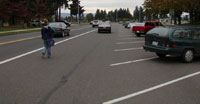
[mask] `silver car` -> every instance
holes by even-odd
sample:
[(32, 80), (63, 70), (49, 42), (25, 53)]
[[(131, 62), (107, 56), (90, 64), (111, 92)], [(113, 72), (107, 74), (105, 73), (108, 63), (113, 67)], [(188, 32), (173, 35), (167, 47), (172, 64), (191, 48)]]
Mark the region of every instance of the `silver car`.
[(111, 23), (107, 21), (108, 22), (101, 22), (103, 23), (99, 24), (98, 29), (98, 33), (103, 32), (107, 32), (111, 33)]

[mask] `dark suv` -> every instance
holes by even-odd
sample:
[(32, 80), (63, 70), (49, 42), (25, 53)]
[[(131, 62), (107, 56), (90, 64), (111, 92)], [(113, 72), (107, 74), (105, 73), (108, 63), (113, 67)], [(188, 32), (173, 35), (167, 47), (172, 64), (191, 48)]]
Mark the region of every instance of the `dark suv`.
[(200, 54), (200, 28), (195, 27), (191, 27), (175, 26), (173, 27), (157, 27), (149, 31), (145, 37), (145, 45), (142, 47), (147, 51), (154, 52), (160, 57), (164, 57), (167, 55), (181, 56), (184, 62), (191, 62), (194, 58), (194, 56), (199, 56)]

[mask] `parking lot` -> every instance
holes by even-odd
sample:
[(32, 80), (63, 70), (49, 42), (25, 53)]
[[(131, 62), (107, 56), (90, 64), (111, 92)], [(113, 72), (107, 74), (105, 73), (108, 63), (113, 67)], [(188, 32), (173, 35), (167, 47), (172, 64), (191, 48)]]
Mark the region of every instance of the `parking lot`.
[[(0, 83), (1, 87), (0, 92), (0, 104), (199, 104), (200, 102), (199, 98), (200, 88), (199, 77), (200, 79), (200, 58), (196, 58), (192, 63), (182, 63), (179, 57), (173, 57), (169, 56), (165, 58), (161, 59), (154, 53), (146, 52), (143, 47), (145, 41), (144, 36), (138, 37), (129, 30), (124, 28), (121, 24), (113, 23), (112, 26), (112, 33), (98, 33), (96, 28), (92, 28), (92, 26), (82, 26), (83, 30), (76, 30), (80, 27), (72, 27), (75, 31), (72, 32), (70, 37), (60, 38), (55, 38), (57, 45), (52, 48), (52, 59), (42, 59), (40, 50), (19, 58), (9, 61), (10, 58), (42, 47), (41, 39), (34, 39), (29, 42), (25, 41), (18, 43), (8, 44), (5, 46), (1, 46), (2, 53), (0, 65)], [(23, 47), (25, 51), (21, 50), (16, 54), (6, 55), (5, 49), (12, 49), (8, 47), (15, 47), (19, 44), (27, 44)], [(33, 45), (33, 49), (29, 47)]]

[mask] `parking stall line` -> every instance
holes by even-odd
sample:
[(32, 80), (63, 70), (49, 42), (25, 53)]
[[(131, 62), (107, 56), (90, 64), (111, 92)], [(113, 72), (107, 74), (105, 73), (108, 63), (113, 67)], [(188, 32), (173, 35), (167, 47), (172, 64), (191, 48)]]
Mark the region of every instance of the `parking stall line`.
[[(19, 55), (5, 60), (4, 61), (0, 61), (0, 65), (4, 64), (9, 62), (20, 58), (31, 54), (39, 51), (43, 49), (43, 47), (36, 49), (32, 51)], [(57, 45), (70, 40), (80, 37), (93, 32), (97, 30), (95, 29), (90, 31), (89, 31), (78, 35), (64, 40), (60, 41), (55, 43), (55, 45)]]
[(112, 104), (122, 101), (135, 97), (149, 92), (159, 89), (172, 84), (179, 82), (183, 80), (188, 79), (195, 76), (200, 75), (200, 71), (198, 72), (184, 76), (180, 78), (178, 78), (174, 80), (161, 84), (147, 89), (145, 89), (141, 91), (136, 92), (132, 94), (128, 95), (115, 99), (102, 103), (105, 104)]
[(133, 42), (123, 42), (115, 43), (119, 45), (122, 44), (135, 44), (140, 43), (144, 43), (146, 41), (137, 41)]
[(146, 61), (158, 58), (159, 57), (152, 57), (150, 58), (141, 59), (130, 61), (122, 62), (120, 63), (110, 64), (111, 67), (122, 65), (134, 63), (139, 62)]
[(137, 40), (141, 39), (144, 40), (144, 38), (123, 38), (118, 40)]
[(137, 48), (133, 48), (121, 49), (113, 50), (116, 52), (126, 51), (135, 50), (144, 49), (141, 47)]

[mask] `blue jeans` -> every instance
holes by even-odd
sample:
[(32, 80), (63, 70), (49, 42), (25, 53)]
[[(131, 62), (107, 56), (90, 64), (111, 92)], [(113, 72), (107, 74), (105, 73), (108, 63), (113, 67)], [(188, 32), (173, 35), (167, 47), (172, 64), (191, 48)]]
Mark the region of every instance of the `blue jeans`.
[(49, 45), (50, 41), (50, 39), (46, 39), (48, 40), (44, 40), (44, 48), (42, 52), (42, 53), (44, 56), (47, 52), (48, 57), (51, 57), (51, 46)]

